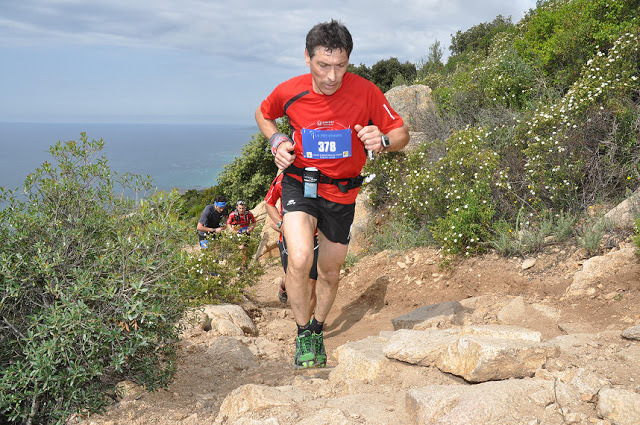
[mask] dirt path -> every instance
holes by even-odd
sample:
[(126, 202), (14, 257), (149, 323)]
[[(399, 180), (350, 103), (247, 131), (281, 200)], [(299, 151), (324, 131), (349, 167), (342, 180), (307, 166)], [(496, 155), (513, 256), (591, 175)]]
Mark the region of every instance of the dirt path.
[[(337, 298), (326, 325), (325, 341), (329, 357), (327, 369), (304, 372), (325, 379), (336, 361), (330, 355), (336, 348), (349, 341), (360, 340), (384, 330), (393, 330), (391, 320), (425, 305), (477, 297), (484, 306), (476, 312), (481, 321), (496, 323), (498, 310), (518, 295), (527, 302), (556, 313), (557, 319), (551, 320), (542, 315), (523, 318), (522, 326), (539, 331), (548, 339), (563, 333), (557, 323), (568, 323), (592, 333), (610, 329), (620, 329), (640, 323), (640, 266), (635, 265), (612, 276), (602, 278), (597, 296), (562, 301), (561, 297), (584, 260), (582, 253), (574, 247), (553, 247), (538, 255), (534, 267), (522, 270), (522, 259), (507, 259), (491, 254), (454, 264), (450, 269), (441, 269), (437, 252), (431, 249), (418, 249), (405, 253), (381, 253), (363, 259), (343, 273)], [(106, 414), (85, 419), (82, 423), (105, 424), (140, 424), (213, 423), (223, 400), (232, 390), (246, 383), (264, 384), (274, 386), (287, 385), (297, 378), (292, 366), (295, 326), (289, 307), (279, 302), (277, 296), (277, 282), (283, 271), (274, 258), (265, 265), (266, 272), (249, 292), (249, 301), (244, 306), (258, 326), (260, 337), (255, 346), (265, 354), (257, 365), (242, 345), (230, 338), (223, 344), (212, 344), (212, 336), (205, 332), (196, 332), (181, 341), (179, 352), (179, 362), (175, 379), (169, 387), (153, 393), (148, 393), (135, 388), (123, 399), (109, 408)], [(602, 362), (613, 382), (628, 380), (628, 370), (619, 370)]]

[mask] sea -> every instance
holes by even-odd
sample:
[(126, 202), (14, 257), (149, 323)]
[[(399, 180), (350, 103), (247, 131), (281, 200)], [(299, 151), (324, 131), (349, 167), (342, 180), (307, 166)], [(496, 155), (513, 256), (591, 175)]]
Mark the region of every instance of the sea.
[(175, 188), (182, 192), (191, 189), (199, 190), (216, 185), (218, 176), (225, 165), (231, 163), (258, 130), (256, 124), (145, 124), (123, 123), (18, 123), (0, 122), (0, 186), (13, 189), (22, 187), (26, 177), (47, 161), (54, 162), (48, 148), (61, 141), (79, 140), (83, 131), (89, 140), (104, 140), (102, 155), (106, 157), (111, 170), (121, 173), (127, 172), (151, 177), (155, 189), (168, 191)]

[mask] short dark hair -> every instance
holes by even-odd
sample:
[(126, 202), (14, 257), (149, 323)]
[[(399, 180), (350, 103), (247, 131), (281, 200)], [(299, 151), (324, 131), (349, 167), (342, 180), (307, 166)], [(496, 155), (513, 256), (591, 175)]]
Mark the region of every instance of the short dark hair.
[(226, 202), (226, 197), (223, 195), (217, 195), (215, 198), (214, 202)]
[(353, 41), (351, 35), (346, 27), (339, 22), (332, 19), (331, 21), (317, 24), (310, 30), (306, 37), (306, 48), (310, 57), (314, 56), (317, 47), (324, 47), (330, 50), (341, 49), (346, 51), (348, 58), (353, 50)]

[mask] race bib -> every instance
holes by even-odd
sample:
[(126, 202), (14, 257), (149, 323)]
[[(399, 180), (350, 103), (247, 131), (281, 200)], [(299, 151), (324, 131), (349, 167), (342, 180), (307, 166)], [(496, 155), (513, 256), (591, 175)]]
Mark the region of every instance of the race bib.
[(305, 158), (320, 159), (337, 159), (350, 157), (352, 153), (351, 148), (351, 129), (335, 130), (323, 130), (305, 129), (301, 129), (302, 139), (303, 154)]

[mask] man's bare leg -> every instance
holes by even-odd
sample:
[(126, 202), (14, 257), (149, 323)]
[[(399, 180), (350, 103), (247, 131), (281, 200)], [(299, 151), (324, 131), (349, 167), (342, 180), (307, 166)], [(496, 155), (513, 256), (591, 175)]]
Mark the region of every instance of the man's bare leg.
[(345, 260), (348, 249), (348, 245), (331, 242), (319, 230), (318, 235), (319, 249), (318, 258), (318, 279), (316, 285), (316, 294), (317, 302), (314, 315), (317, 321), (324, 322), (327, 317), (335, 299), (338, 288), (341, 267)]
[(309, 273), (313, 263), (314, 251), (314, 234), (316, 226), (316, 219), (307, 213), (295, 211), (285, 214), (282, 226), (287, 245), (288, 261), (285, 282), (291, 308), (297, 324), (302, 327), (307, 324), (311, 315), (311, 307), (310, 302), (312, 289), (310, 284)]

